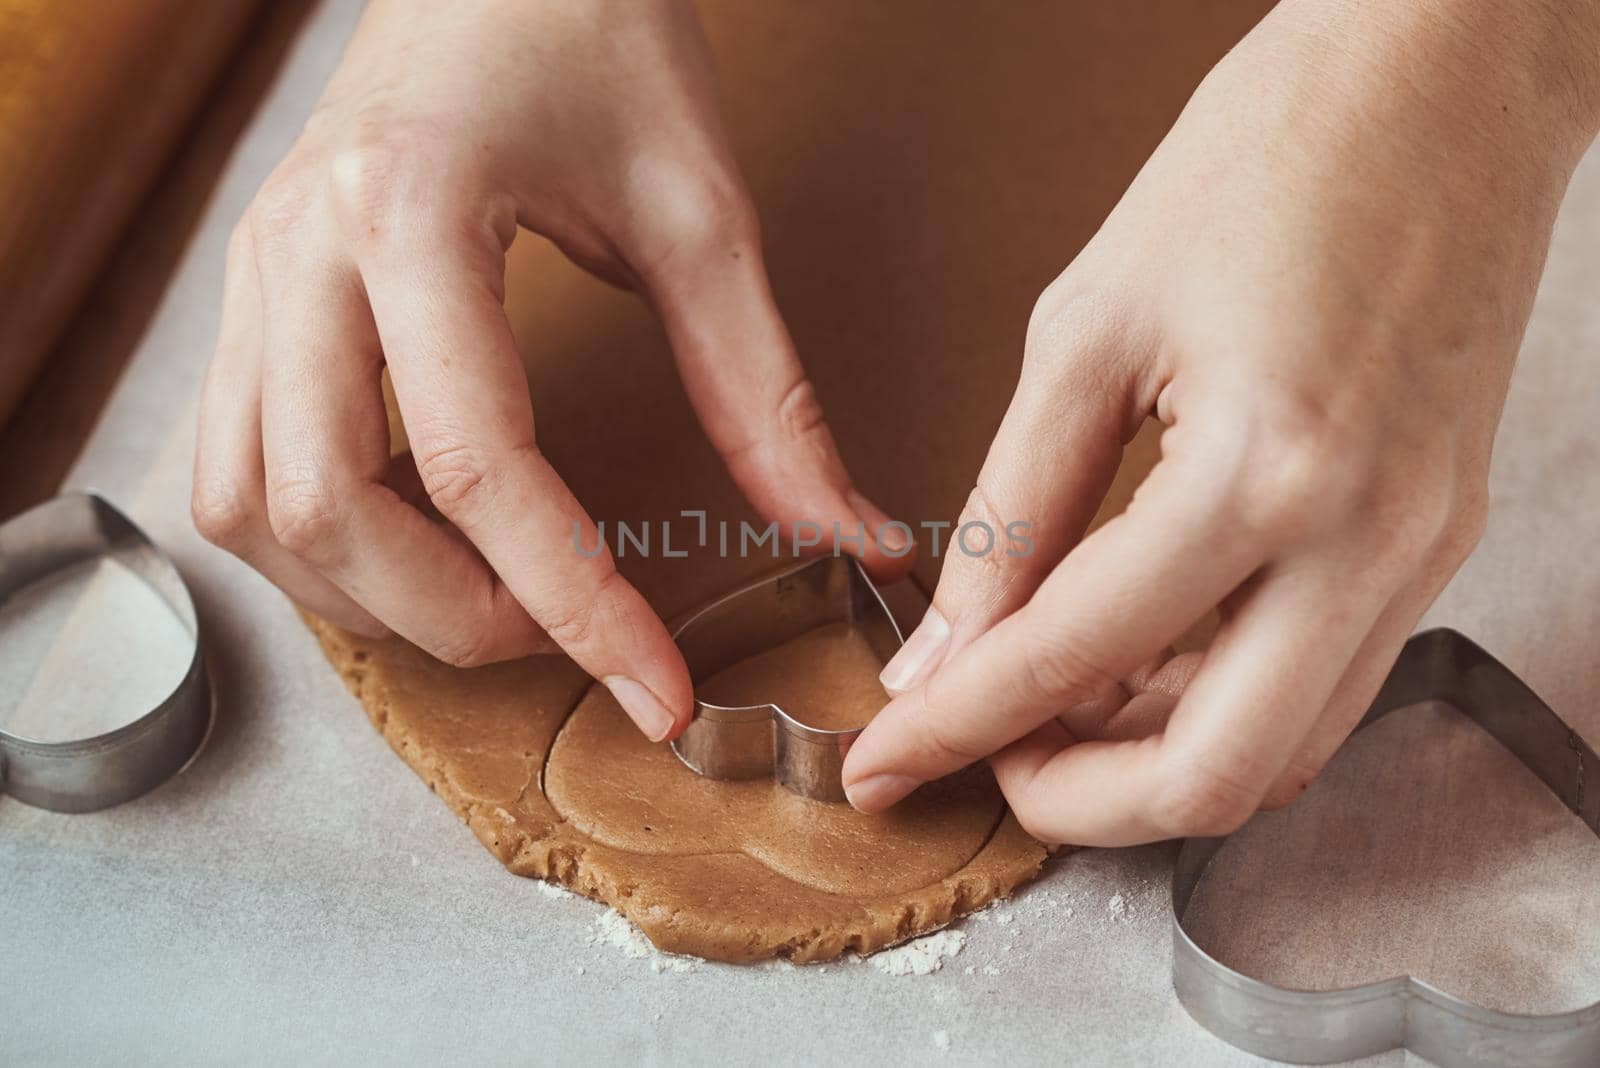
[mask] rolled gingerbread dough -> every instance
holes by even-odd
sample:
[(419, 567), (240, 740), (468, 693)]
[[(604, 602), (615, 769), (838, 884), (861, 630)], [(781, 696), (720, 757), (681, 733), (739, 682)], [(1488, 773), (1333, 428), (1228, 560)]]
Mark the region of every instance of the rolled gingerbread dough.
[[(360, 640), (312, 618), (326, 652), (392, 745), (514, 873), (550, 879), (615, 907), (664, 950), (731, 962), (781, 956), (800, 961), (826, 960), (847, 951), (868, 952), (932, 929), (1005, 893), (1037, 873), (1046, 853), (1010, 817), (988, 771), (978, 768), (924, 788), (889, 813), (869, 818), (844, 805), (805, 800), (769, 781), (719, 782), (696, 776), (664, 746), (646, 741), (607, 692), (570, 666), (545, 658), (464, 671), (445, 667), (404, 642)], [(722, 694), (768, 692), (821, 708), (832, 694), (854, 700), (857, 713), (876, 687), (877, 660), (855, 632), (822, 630), (734, 666), (712, 681)], [(565, 686), (551, 686), (551, 667), (564, 668)]]

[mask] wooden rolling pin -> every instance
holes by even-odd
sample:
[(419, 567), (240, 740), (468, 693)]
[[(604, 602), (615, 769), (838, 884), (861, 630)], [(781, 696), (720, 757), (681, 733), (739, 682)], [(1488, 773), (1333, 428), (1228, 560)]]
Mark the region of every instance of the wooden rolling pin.
[(4, 425), (66, 325), (248, 27), (259, 0), (0, 0), (0, 426)]

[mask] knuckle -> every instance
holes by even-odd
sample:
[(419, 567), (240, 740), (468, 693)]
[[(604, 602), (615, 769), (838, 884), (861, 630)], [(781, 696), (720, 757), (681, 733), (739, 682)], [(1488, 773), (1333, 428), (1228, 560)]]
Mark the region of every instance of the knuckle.
[(452, 442), (422, 448), (416, 452), (416, 466), (422, 485), (430, 500), (440, 513), (459, 524), (470, 522), (481, 510), (484, 500), (492, 496), (495, 485), (493, 474), (499, 462), (490, 450), (475, 444)]
[(334, 152), (328, 162), (328, 186), (336, 215), (348, 233), (358, 237), (373, 234), (381, 230), (380, 224), (390, 218), (404, 198), (404, 184), (411, 156), (386, 139), (370, 138)]
[(673, 164), (659, 164), (648, 168), (649, 199), (654, 208), (647, 233), (641, 235), (641, 259), (647, 270), (657, 270), (665, 263), (684, 257), (695, 259), (721, 258), (758, 247), (760, 239), (759, 217), (741, 182), (731, 173)]
[(1037, 841), (1045, 843), (1056, 843), (1062, 838), (1056, 826), (1053, 807), (1038, 800), (1026, 792), (1013, 791), (1007, 795), (1008, 805), (1017, 822), (1026, 833)]
[(268, 179), (251, 203), (246, 213), (245, 222), (248, 233), (243, 239), (264, 250), (278, 247), (298, 233), (314, 210), (314, 197), (307, 183), (298, 177), (274, 175)]
[(337, 541), (339, 524), (336, 494), (324, 483), (313, 480), (295, 480), (269, 488), (267, 499), (268, 522), (275, 539), (293, 555), (305, 558), (323, 558)]
[(474, 626), (453, 629), (450, 635), (435, 642), (429, 649), (430, 654), (442, 662), (452, 667), (467, 669), (482, 666), (493, 661), (489, 646), (490, 638), (481, 628)]
[(1178, 765), (1165, 779), (1167, 784), (1152, 801), (1152, 818), (1158, 829), (1172, 837), (1215, 837), (1233, 833), (1258, 810), (1260, 793), (1236, 777), (1208, 763), (1189, 762)]
[(958, 518), (958, 526), (970, 523), (984, 523), (992, 528), (1003, 524), (1002, 513), (995, 500), (995, 492), (981, 473), (979, 478), (966, 498)]
[(801, 377), (785, 391), (778, 405), (776, 423), (779, 433), (787, 440), (802, 440), (826, 428), (825, 415), (810, 378)]
[(458, 610), (451, 617), (450, 625), (418, 642), (436, 659), (452, 667), (467, 669), (478, 667), (504, 659), (515, 651), (507, 646), (503, 614), (496, 610), (497, 599), (506, 590), (492, 579), (474, 581), (455, 601)]
[(1472, 550), (1482, 529), (1483, 506), (1463, 493), (1447, 462), (1424, 461), (1378, 493), (1378, 501), (1372, 509), (1372, 527), (1376, 541), (1371, 554), (1376, 566), (1404, 577), (1436, 563), (1455, 567)]
[(548, 635), (561, 648), (570, 650), (584, 647), (595, 639), (605, 605), (610, 604), (624, 582), (619, 572), (613, 568), (607, 570), (593, 589), (580, 596), (571, 598), (560, 612), (539, 621)]
[(1119, 319), (1110, 289), (1081, 282), (1079, 272), (1069, 269), (1047, 286), (1037, 299), (1030, 315), (1025, 340), (1025, 371), (1043, 362), (1060, 373), (1094, 373), (1103, 367), (1103, 361), (1094, 358), (1104, 347), (1103, 341), (1114, 334)]
[(191, 516), (197, 531), (210, 543), (225, 548), (239, 544), (248, 530), (256, 521), (256, 510), (251, 504), (250, 495), (235, 483), (220, 478), (203, 477), (197, 478), (191, 497)]
[(1434, 552), (1443, 564), (1453, 569), (1463, 563), (1481, 541), (1486, 531), (1488, 516), (1488, 496), (1486, 487), (1474, 484), (1460, 494), (1434, 545)]
[(595, 609), (592, 602), (582, 601), (573, 604), (543, 624), (547, 634), (560, 646), (565, 649), (584, 646), (592, 638), (595, 619)]
[[(959, 585), (952, 588), (959, 591), (958, 600), (966, 601), (975, 596), (996, 604), (1005, 598), (1010, 584), (1015, 582), (1024, 557), (1009, 555), (1003, 548), (1011, 528), (996, 502), (996, 493), (987, 486), (985, 477), (980, 475), (949, 532), (950, 541), (946, 556), (945, 569)], [(1013, 513), (1012, 520), (1020, 518)]]
[(1357, 433), (1330, 406), (1312, 398), (1279, 399), (1252, 412), (1244, 421), (1243, 444), (1226, 474), (1228, 495), (1242, 524), (1274, 542), (1292, 541), (1315, 533), (1351, 510), (1371, 485), (1378, 467), (1374, 441)]
[(759, 218), (741, 183), (729, 174), (713, 173), (700, 176), (686, 186), (683, 218), (679, 220), (680, 236), (691, 243), (718, 248), (757, 241), (759, 232)]

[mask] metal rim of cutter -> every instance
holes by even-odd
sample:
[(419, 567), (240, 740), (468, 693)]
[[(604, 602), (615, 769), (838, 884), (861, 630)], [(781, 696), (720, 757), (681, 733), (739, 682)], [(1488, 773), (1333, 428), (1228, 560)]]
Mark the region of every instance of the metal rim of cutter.
[(35, 582), (81, 562), (98, 558), (112, 559), (129, 569), (164, 601), (193, 638), (193, 652), (183, 677), (162, 703), (123, 726), (95, 736), (58, 742), (41, 742), (0, 730), (0, 792), (33, 806), (69, 814), (104, 809), (142, 795), (181, 771), (199, 752), (210, 731), (214, 715), (214, 700), (203, 652), (197, 615), (190, 594), (175, 564), (135, 524), (105, 499), (91, 492), (68, 492), (0, 524), (0, 603)]
[[(829, 623), (846, 622), (859, 627), (876, 654), (885, 663), (904, 642), (900, 630), (879, 592), (854, 558), (827, 555), (761, 580), (713, 602), (680, 625), (673, 633), (696, 684), (734, 664)], [(699, 775), (722, 780), (774, 779), (793, 792), (817, 801), (845, 801), (841, 777), (844, 756), (861, 730), (822, 730), (805, 725), (776, 704), (727, 707), (696, 700), (690, 725), (670, 745), (681, 761)]]
[[(1549, 1068), (1575, 1068), (1600, 1064), (1600, 1002), (1569, 1012), (1545, 1015), (1502, 1012), (1466, 1001), (1409, 975), (1327, 992), (1283, 988), (1251, 978), (1219, 962), (1194, 942), (1183, 925), (1194, 892), (1227, 838), (1186, 839), (1179, 853), (1172, 887), (1174, 984), (1179, 1001), (1199, 1023), (1231, 1044), (1254, 1054), (1294, 1063), (1323, 1064), (1355, 1059), (1404, 1047), (1446, 1068), (1512, 1064)], [(1434, 629), (1410, 638), (1359, 730), (1396, 711), (1430, 701), (1446, 702), (1477, 724), (1528, 767), (1587, 826), (1600, 836), (1600, 791), (1588, 790), (1587, 777), (1600, 769), (1595, 752), (1509, 669), (1456, 630)]]

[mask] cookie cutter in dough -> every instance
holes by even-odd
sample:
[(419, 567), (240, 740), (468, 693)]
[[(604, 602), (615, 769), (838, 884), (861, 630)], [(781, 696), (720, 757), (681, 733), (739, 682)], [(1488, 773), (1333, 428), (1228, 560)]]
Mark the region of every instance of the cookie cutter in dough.
[[(1185, 840), (1180, 852), (1173, 880), (1174, 982), (1179, 1000), (1198, 1022), (1231, 1044), (1257, 1055), (1295, 1063), (1320, 1064), (1356, 1059), (1403, 1046), (1445, 1068), (1514, 1064), (1542, 1068), (1571, 1068), (1600, 1064), (1600, 1002), (1574, 1011), (1549, 1015), (1527, 1015), (1496, 1011), (1462, 1000), (1408, 975), (1345, 989), (1314, 992), (1282, 988), (1243, 975), (1209, 956), (1185, 931), (1184, 921), (1193, 893), (1227, 838)], [(1457, 631), (1436, 628), (1411, 638), (1358, 730), (1400, 709), (1430, 701), (1446, 702), (1474, 721), (1527, 766), (1572, 811), (1600, 835), (1600, 793), (1588, 780), (1600, 771), (1597, 754), (1510, 670)]]
[(0, 730), (0, 791), (32, 806), (68, 813), (93, 812), (138, 797), (182, 770), (197, 755), (209, 732), (214, 714), (213, 696), (204, 660), (196, 613), (188, 591), (175, 565), (144, 533), (110, 503), (93, 493), (66, 493), (0, 524), (0, 604), (31, 584), (85, 561), (102, 558), (122, 564), (160, 596), (194, 640), (193, 652), (183, 678), (163, 701), (131, 722), (101, 735), (58, 742), (40, 742)]
[[(696, 684), (734, 664), (826, 624), (846, 622), (858, 628), (880, 660), (887, 662), (904, 640), (886, 603), (854, 559), (828, 555), (765, 579), (716, 601), (684, 622), (674, 634)], [(841, 778), (844, 755), (861, 730), (821, 730), (803, 724), (774, 703), (730, 708), (697, 700), (690, 725), (671, 745), (680, 760), (694, 772), (715, 779), (751, 779), (771, 777), (796, 794), (821, 801), (845, 801)]]

